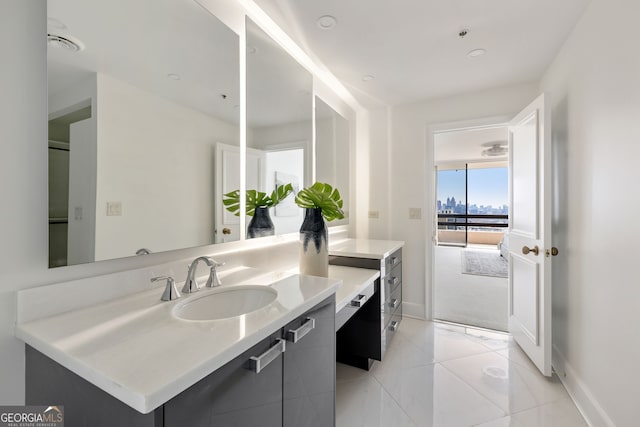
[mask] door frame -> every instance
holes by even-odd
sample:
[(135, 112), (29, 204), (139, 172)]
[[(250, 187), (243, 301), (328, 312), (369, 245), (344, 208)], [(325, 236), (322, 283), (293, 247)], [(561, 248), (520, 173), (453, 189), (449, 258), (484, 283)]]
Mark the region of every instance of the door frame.
[(432, 181), (425, 186), (428, 191), (422, 211), (429, 217), (430, 226), (426, 226), (424, 238), (425, 244), (425, 279), (426, 284), (424, 305), (425, 309), (425, 319), (433, 320), (435, 297), (434, 299), (435, 287), (435, 244), (437, 229), (435, 222), (435, 203), (437, 196), (437, 182), (433, 177), (435, 173), (435, 151), (434, 136), (440, 133), (503, 126), (508, 127), (510, 122), (517, 113), (510, 114), (458, 121), (429, 124), (426, 128), (426, 170), (425, 179)]

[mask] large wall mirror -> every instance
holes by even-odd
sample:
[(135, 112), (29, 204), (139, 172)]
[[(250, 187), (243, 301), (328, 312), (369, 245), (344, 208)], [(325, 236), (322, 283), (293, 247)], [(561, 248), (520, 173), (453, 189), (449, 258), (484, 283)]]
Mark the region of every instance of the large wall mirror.
[(56, 0), (48, 2), (49, 153), (49, 216), (50, 268), (130, 256), (140, 253), (165, 251), (233, 240), (239, 237), (238, 217), (225, 215), (221, 204), (223, 187), (240, 186), (239, 130), (239, 36), (192, 0), (153, 0), (88, 2), (83, 0)]
[(332, 108), (320, 98), (316, 96), (315, 101), (315, 123), (316, 145), (316, 181), (329, 183), (340, 190), (344, 204), (345, 218), (341, 220), (335, 220), (329, 224), (334, 225), (341, 225), (349, 223), (349, 204), (350, 176), (349, 137), (350, 133), (348, 120)]
[[(247, 190), (257, 190), (270, 194), (277, 186), (291, 183), (295, 191), (312, 184), (313, 96), (313, 76), (252, 21), (248, 17), (246, 21), (247, 107), (247, 156), (246, 160), (247, 176)], [(269, 210), (275, 234), (281, 234), (299, 231), (304, 212), (295, 204), (293, 194)], [(249, 225), (252, 217), (247, 217)], [(251, 237), (251, 229), (246, 236)]]

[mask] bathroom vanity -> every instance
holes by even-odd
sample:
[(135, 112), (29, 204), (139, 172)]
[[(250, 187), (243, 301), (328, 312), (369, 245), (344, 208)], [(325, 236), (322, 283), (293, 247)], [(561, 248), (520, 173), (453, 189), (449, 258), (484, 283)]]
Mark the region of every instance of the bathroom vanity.
[[(241, 316), (213, 321), (186, 321), (175, 317), (174, 313), (179, 301), (160, 302), (157, 288), (104, 303), (21, 324), (16, 327), (16, 335), (26, 342), (26, 404), (63, 404), (68, 425), (111, 426), (115, 425), (166, 426), (231, 425), (263, 425), (274, 426), (335, 425), (335, 291), (341, 285), (339, 280), (291, 275), (267, 285), (277, 291), (277, 299), (266, 307)], [(216, 290), (201, 289), (196, 295)]]
[(402, 319), (402, 247), (405, 242), (381, 240), (349, 239), (330, 247), (330, 264), (378, 270), (380, 279), (362, 289), (349, 305), (336, 314), (337, 336), (337, 361), (364, 369), (370, 369), (374, 360), (382, 361)]

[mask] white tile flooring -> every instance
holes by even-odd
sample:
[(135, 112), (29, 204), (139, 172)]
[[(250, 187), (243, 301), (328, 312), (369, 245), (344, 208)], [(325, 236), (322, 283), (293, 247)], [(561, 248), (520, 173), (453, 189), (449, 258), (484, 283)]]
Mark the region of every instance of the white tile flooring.
[(557, 377), (549, 379), (541, 375), (508, 335), (468, 328), (404, 318), (383, 362), (376, 362), (369, 372), (341, 364), (337, 364), (336, 427), (456, 426), (511, 427), (582, 427), (587, 426)]

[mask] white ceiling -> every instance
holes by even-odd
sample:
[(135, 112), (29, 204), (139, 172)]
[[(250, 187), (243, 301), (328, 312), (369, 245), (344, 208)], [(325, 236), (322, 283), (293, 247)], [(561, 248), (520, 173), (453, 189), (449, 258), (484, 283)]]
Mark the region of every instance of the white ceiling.
[[(239, 81), (239, 36), (193, 0), (134, 0), (89, 1), (85, 0), (49, 0), (47, 4), (49, 21), (48, 32), (77, 39), (85, 45), (85, 50), (75, 53), (55, 48), (48, 48), (48, 77), (50, 94), (63, 91), (94, 72), (100, 72), (167, 99), (233, 123), (239, 123), (240, 86)], [(171, 80), (167, 74), (178, 74), (181, 80)]]
[[(590, 0), (300, 0), (254, 0), (313, 57), (317, 58), (348, 86), (356, 98), (366, 106), (385, 104), (394, 105), (537, 80), (550, 63)], [(338, 20), (333, 30), (321, 30), (316, 24), (318, 17), (329, 14)], [(467, 52), (479, 48), (486, 49), (486, 54), (476, 58), (467, 58)], [(457, 33), (466, 28), (469, 34), (461, 40)], [(362, 81), (364, 75), (376, 76), (374, 80), (367, 82)]]
[(492, 157), (482, 155), (482, 151), (495, 144), (503, 146), (507, 145), (508, 134), (506, 125), (497, 127), (479, 128), (438, 133), (434, 135), (434, 160), (437, 165), (442, 166), (453, 163), (480, 162), (487, 162), (504, 161), (508, 160), (508, 155)]

